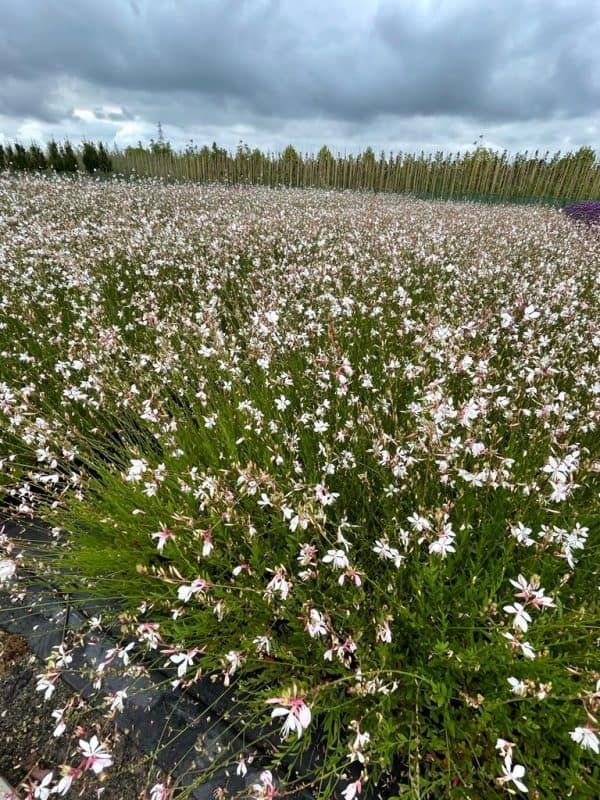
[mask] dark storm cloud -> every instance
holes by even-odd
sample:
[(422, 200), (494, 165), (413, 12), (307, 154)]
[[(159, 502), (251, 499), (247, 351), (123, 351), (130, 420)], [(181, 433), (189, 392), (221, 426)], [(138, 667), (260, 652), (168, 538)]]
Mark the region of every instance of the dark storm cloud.
[(596, 57), (600, 35), (600, 4), (586, 0), (248, 0), (3, 0), (0, 33), (0, 136), (45, 137), (49, 135), (96, 136), (123, 143), (151, 136), (159, 119), (174, 143), (222, 137), (234, 145), (240, 137), (278, 147), (288, 139), (305, 148), (326, 140), (350, 148), (369, 143), (392, 147), (467, 146), (484, 130), (487, 144), (499, 146), (569, 146), (582, 139), (597, 146), (600, 117), (600, 62)]
[(399, 2), (333, 3), (224, 0), (220, 2), (85, 2), (4, 0), (0, 36), (1, 114), (52, 119), (58, 111), (44, 99), (64, 79), (72, 78), (118, 96), (123, 91), (130, 98), (148, 93), (178, 96), (173, 123), (193, 120), (195, 107), (216, 102), (266, 117), (302, 118), (317, 116), (366, 122), (380, 115), (464, 115), (481, 120), (522, 120), (552, 115), (575, 116), (598, 106), (600, 98), (600, 70), (595, 53), (600, 37), (600, 10), (591, 0), (560, 2), (548, 0), (434, 3)]

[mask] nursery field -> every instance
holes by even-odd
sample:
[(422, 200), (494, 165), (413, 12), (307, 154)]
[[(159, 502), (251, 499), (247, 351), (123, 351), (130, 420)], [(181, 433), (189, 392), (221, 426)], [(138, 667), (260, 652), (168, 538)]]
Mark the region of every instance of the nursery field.
[[(235, 745), (206, 769), (207, 776), (225, 766), (241, 779), (258, 767), (242, 796), (269, 799), (308, 789), (317, 798), (493, 799), (508, 796), (595, 799), (600, 796), (600, 617), (598, 559), (600, 529), (600, 232), (550, 208), (423, 201), (399, 196), (317, 190), (184, 185), (0, 175), (0, 511), (5, 520), (40, 518), (52, 526), (53, 540), (34, 564), (0, 531), (0, 583), (22, 598), (33, 573), (47, 576), (65, 593), (83, 592), (105, 603), (106, 611), (89, 619), (90, 630), (116, 624), (122, 643), (104, 656), (93, 679), (99, 690), (115, 664), (135, 676), (150, 663), (171, 669), (175, 691), (212, 677), (237, 707)], [(38, 677), (39, 702), (65, 742), (63, 763), (41, 763), (30, 784), (30, 797), (77, 796), (82, 780), (114, 770), (109, 733), (101, 740), (79, 728), (77, 702), (58, 708), (53, 696), (76, 642), (67, 636)], [(114, 692), (102, 709), (109, 719), (127, 700), (126, 689)], [(149, 789), (150, 800), (185, 796), (165, 782)]]

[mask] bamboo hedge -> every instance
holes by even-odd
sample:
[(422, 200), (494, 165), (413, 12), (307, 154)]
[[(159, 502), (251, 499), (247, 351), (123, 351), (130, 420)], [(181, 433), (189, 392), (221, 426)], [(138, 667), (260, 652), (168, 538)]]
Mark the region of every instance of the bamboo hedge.
[(511, 157), (507, 152), (499, 153), (483, 148), (462, 154), (402, 154), (376, 157), (369, 150), (360, 155), (334, 156), (324, 147), (319, 154), (300, 154), (290, 147), (278, 155), (240, 147), (234, 155), (216, 147), (176, 153), (167, 146), (161, 149), (130, 148), (111, 154), (115, 171), (126, 175), (151, 176), (187, 181), (276, 186), (315, 187), (406, 193), (424, 197), (461, 198), (495, 201), (545, 202), (558, 205), (568, 201), (600, 198), (600, 163), (588, 147), (565, 155), (519, 153)]

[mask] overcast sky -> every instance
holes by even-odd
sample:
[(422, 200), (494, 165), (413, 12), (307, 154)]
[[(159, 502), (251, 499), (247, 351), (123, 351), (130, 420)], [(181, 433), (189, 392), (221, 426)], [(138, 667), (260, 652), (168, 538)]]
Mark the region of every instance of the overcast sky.
[(316, 150), (324, 143), (337, 152), (354, 152), (370, 145), (376, 150), (465, 150), (482, 134), (482, 144), (501, 149), (569, 150), (586, 144), (600, 150), (600, 1), (589, 0), (2, 0), (0, 30), (0, 138), (45, 141), (50, 137), (93, 138), (121, 146), (156, 137), (158, 120), (174, 146), (217, 142), (231, 149), (242, 139), (252, 147), (279, 150), (290, 142), (302, 150)]

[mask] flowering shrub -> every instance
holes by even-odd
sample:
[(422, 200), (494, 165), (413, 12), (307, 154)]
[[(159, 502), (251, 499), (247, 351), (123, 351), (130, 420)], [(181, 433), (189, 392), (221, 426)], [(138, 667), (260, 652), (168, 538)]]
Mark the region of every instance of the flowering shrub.
[[(252, 797), (275, 797), (309, 784), (317, 797), (497, 798), (506, 792), (594, 798), (600, 793), (597, 564), (600, 460), (599, 250), (554, 210), (475, 206), (348, 194), (107, 183), (0, 180), (0, 244), (4, 265), (1, 338), (0, 408), (4, 497), (16, 515), (40, 515), (54, 526), (56, 544), (46, 561), (66, 589), (82, 589), (118, 605), (123, 645), (106, 653), (94, 679), (99, 687), (112, 664), (149, 656), (173, 670), (173, 686), (189, 686), (208, 674), (232, 689), (248, 730), (260, 731), (230, 767), (241, 776), (252, 759), (264, 769), (249, 789)], [(52, 713), (52, 688), (68, 658), (68, 642), (38, 683)], [(22, 590), (18, 555), (5, 540), (0, 579)], [(92, 741), (80, 749), (90, 769), (110, 768), (110, 750)], [(114, 696), (109, 714), (126, 698)]]
[(596, 224), (600, 223), (600, 200), (591, 200), (589, 201), (583, 201), (572, 204), (563, 208), (563, 212), (572, 219), (585, 222), (589, 224)]

